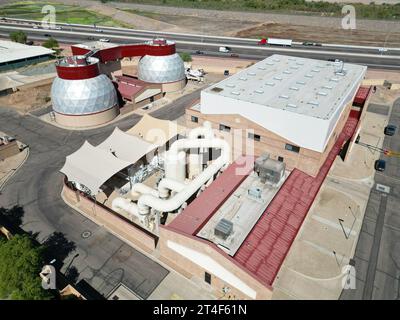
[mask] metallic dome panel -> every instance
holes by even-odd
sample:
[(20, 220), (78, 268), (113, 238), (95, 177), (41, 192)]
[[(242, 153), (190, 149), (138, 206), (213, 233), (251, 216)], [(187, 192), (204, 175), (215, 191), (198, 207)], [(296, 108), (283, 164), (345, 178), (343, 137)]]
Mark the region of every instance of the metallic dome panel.
[(139, 62), (138, 69), (138, 78), (143, 81), (153, 83), (163, 83), (174, 82), (179, 81), (185, 78), (185, 70), (183, 61), (176, 52), (175, 54), (163, 56), (152, 56), (146, 55), (141, 58)]
[(57, 77), (53, 82), (51, 91), (53, 110), (56, 112), (69, 115), (79, 115), (90, 114), (104, 111), (118, 104), (118, 101), (116, 91), (110, 79), (105, 75), (102, 74), (93, 78), (81, 80), (65, 80)]

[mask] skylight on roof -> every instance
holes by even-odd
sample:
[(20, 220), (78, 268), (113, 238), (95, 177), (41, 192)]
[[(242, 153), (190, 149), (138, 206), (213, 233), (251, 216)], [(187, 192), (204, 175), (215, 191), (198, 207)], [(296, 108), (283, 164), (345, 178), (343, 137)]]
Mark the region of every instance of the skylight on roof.
[(296, 81), (296, 84), (304, 85), (307, 84), (303, 81)]
[(235, 91), (231, 91), (231, 94), (236, 95), (240, 95), (240, 92)]
[(305, 77), (309, 78), (313, 78), (313, 75), (311, 74), (306, 74)]
[(308, 102), (307, 103), (307, 104), (317, 106), (319, 106), (319, 102), (315, 101), (310, 101)]
[(288, 70), (283, 71), (284, 74), (292, 74), (292, 72)]
[(293, 108), (297, 108), (297, 105), (295, 104), (290, 103), (286, 105), (288, 106), (287, 107)]
[(264, 91), (260, 89), (258, 89), (253, 92), (260, 94), (264, 93)]
[(319, 91), (317, 94), (321, 96), (327, 96), (328, 93), (327, 92)]
[(275, 83), (273, 82), (266, 82), (265, 84), (269, 86), (275, 86)]
[(292, 86), (288, 89), (295, 91), (299, 91), (299, 88), (294, 86)]
[(289, 99), (289, 96), (287, 95), (280, 95), (279, 98), (288, 99)]
[(247, 78), (243, 77), (239, 77), (239, 80), (243, 81), (247, 81)]
[(333, 87), (328, 85), (324, 85), (322, 88), (330, 90), (334, 88)]
[(278, 76), (274, 76), (273, 79), (276, 80), (280, 81), (284, 79), (283, 78)]

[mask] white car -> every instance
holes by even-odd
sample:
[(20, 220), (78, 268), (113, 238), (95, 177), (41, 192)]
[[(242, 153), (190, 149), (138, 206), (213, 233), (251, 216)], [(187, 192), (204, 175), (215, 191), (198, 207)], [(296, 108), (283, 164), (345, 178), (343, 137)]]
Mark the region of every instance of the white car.
[(110, 42), (110, 40), (106, 38), (102, 38), (98, 40), (101, 42)]

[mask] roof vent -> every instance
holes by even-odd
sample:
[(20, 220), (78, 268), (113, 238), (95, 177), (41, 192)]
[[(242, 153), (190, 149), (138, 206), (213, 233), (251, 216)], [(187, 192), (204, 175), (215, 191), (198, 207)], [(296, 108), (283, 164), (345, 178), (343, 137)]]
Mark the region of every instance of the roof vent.
[(311, 74), (306, 74), (305, 77), (309, 78), (313, 78), (313, 75)]
[(292, 72), (288, 70), (283, 71), (284, 74), (292, 74)]
[(327, 96), (328, 94), (328, 93), (321, 91), (320, 90), (317, 94), (321, 96)]
[(266, 70), (266, 68), (261, 66), (257, 67), (259, 70)]
[(296, 81), (296, 84), (304, 85), (307, 84), (303, 81)]
[(315, 106), (319, 106), (319, 102), (315, 101), (310, 101), (308, 102), (307, 103), (307, 104)]
[(286, 105), (288, 106), (287, 107), (293, 108), (297, 108), (297, 105), (295, 104), (290, 103)]
[(269, 86), (275, 86), (275, 83), (273, 82), (266, 82), (265, 84)]
[(272, 62), (267, 61), (266, 64), (266, 65), (271, 66), (275, 64)]
[(326, 89), (330, 90), (334, 88), (333, 87), (328, 85), (325, 85), (321, 88)]
[(299, 91), (299, 89), (300, 88), (296, 87), (293, 86), (288, 89), (295, 91)]
[(233, 88), (236, 86), (233, 84), (226, 84), (226, 87)]
[(235, 91), (231, 91), (231, 94), (236, 95), (240, 95), (240, 92)]
[(254, 72), (247, 72), (247, 74), (251, 76), (255, 76), (257, 74)]
[(284, 79), (283, 78), (278, 76), (274, 76), (273, 79), (276, 80), (280, 81)]
[(258, 89), (253, 92), (260, 94), (264, 93), (264, 91), (260, 89)]
[(279, 98), (288, 99), (289, 99), (289, 96), (287, 95), (280, 95)]
[(218, 87), (214, 87), (210, 90), (214, 92), (219, 92), (223, 91), (223, 88)]

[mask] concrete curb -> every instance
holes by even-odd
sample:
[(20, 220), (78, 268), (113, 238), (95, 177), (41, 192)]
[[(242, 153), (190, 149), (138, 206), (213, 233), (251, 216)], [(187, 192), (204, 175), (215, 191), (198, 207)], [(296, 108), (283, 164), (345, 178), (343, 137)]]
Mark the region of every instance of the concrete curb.
[(25, 157), (22, 162), (18, 165), (18, 167), (11, 171), (10, 170), (11, 175), (10, 173), (6, 178), (0, 185), (0, 192), (1, 192), (6, 184), (25, 163), (29, 156), (30, 152), (29, 146), (27, 149), (27, 153)]

